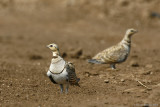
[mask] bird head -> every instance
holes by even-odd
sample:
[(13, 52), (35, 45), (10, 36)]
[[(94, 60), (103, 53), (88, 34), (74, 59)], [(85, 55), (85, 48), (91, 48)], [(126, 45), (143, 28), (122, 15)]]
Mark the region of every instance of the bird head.
[(58, 45), (54, 43), (48, 45), (47, 46), (51, 51), (56, 52), (54, 51), (59, 51)]
[(130, 37), (134, 34), (138, 32), (138, 31), (132, 28), (130, 30), (129, 28), (126, 32), (126, 36), (127, 35)]
[(54, 43), (50, 44), (46, 46), (53, 52), (53, 57), (56, 58), (60, 55), (58, 45)]

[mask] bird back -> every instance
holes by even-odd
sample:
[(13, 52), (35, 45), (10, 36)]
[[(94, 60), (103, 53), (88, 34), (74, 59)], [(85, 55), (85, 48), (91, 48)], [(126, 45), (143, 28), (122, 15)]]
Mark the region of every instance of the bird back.
[(94, 57), (92, 58), (95, 59), (102, 61), (104, 63), (119, 63), (125, 61), (129, 53), (129, 50), (125, 48), (122, 44), (118, 44), (116, 45), (111, 47), (99, 53)]

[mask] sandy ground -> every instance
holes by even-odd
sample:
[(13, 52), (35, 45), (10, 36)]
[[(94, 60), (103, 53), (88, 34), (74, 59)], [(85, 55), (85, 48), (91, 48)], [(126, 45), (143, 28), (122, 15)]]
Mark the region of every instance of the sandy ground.
[[(38, 0), (28, 0), (31, 2), (20, 2), (9, 3), (4, 0), (2, 0), (0, 7), (0, 57), (0, 106), (23, 107), (21, 106), (44, 107), (91, 107), (153, 107), (160, 107), (160, 77), (159, 79), (160, 71), (160, 35), (160, 19), (156, 16), (149, 16), (154, 12), (158, 13), (157, 9), (160, 4), (157, 0), (153, 1), (149, 0), (135, 0), (135, 2), (128, 0), (121, 0), (118, 3), (116, 0), (108, 1), (99, 0), (99, 2), (88, 0), (80, 0), (78, 3), (73, 0), (61, 0), (64, 2), (45, 0), (47, 1), (41, 0), (37, 5), (33, 4)], [(50, 50), (46, 48), (46, 45), (53, 42), (58, 44), (60, 48), (60, 52), (64, 55), (65, 60), (72, 62), (75, 64), (77, 76), (81, 79), (79, 83), (81, 87), (69, 87), (69, 94), (60, 94), (60, 90), (58, 85), (52, 84), (46, 75), (52, 55)], [(139, 32), (133, 36), (131, 52), (126, 62), (117, 65), (117, 70), (111, 70), (108, 65), (98, 65), (88, 64), (86, 60), (100, 51), (117, 43), (123, 38), (124, 34), (128, 28), (133, 28), (138, 29)], [(75, 57), (79, 51), (83, 53), (75, 58)], [(142, 83), (150, 89), (148, 89), (140, 84), (138, 81)], [(109, 81), (106, 83), (103, 81)]]

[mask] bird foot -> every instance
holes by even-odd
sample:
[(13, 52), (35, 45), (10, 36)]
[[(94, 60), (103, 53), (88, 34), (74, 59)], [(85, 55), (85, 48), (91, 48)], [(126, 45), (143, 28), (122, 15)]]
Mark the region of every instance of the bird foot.
[(68, 94), (68, 91), (66, 91), (65, 94)]
[(63, 86), (64, 85), (60, 84), (61, 94), (63, 93)]
[(69, 84), (67, 84), (65, 93), (68, 94)]
[(115, 64), (111, 64), (110, 66), (112, 70), (115, 70), (116, 69)]

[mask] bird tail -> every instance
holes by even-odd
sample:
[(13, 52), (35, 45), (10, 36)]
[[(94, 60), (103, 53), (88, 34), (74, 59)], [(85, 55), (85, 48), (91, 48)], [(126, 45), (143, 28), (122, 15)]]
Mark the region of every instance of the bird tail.
[(88, 61), (89, 63), (100, 64), (104, 64), (104, 63), (95, 59), (89, 59)]
[(79, 83), (78, 83), (80, 80), (80, 78), (77, 78), (77, 83), (75, 85), (79, 87), (80, 87)]

